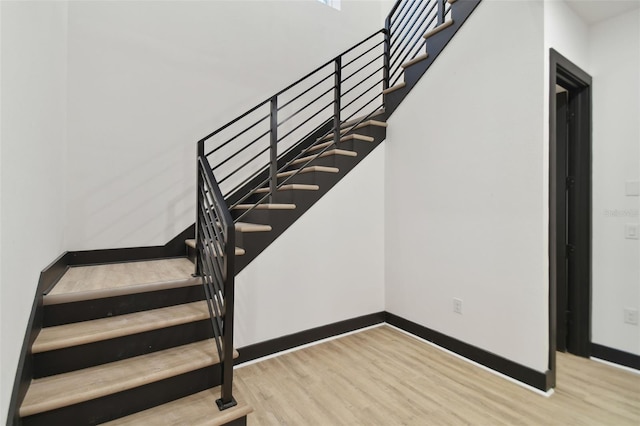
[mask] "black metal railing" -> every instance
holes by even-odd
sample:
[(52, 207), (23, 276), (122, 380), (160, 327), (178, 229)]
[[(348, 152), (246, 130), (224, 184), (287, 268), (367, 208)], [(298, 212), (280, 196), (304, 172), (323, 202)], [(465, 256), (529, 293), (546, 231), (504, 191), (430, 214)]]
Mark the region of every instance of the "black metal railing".
[(240, 221), (259, 204), (272, 201), (276, 191), (328, 150), (337, 147), (341, 138), (350, 134), (361, 124), (385, 109), (383, 90), (396, 84), (402, 74), (402, 65), (419, 55), (424, 48), (424, 33), (444, 22), (452, 7), (444, 0), (397, 0), (385, 22), (385, 28), (374, 33), (352, 47), (200, 140), (197, 146), (198, 185), (196, 237), (197, 241), (197, 275), (202, 275), (217, 347), (222, 363), (222, 396), (218, 402), (220, 409), (235, 405), (232, 394), (233, 344), (233, 320), (235, 233), (231, 211), (242, 204), (250, 204), (235, 216), (235, 222)]
[(197, 160), (198, 180), (197, 203), (196, 244), (197, 253), (196, 262), (196, 273), (202, 277), (208, 309), (221, 366), (222, 384), (221, 397), (217, 402), (221, 410), (237, 404), (232, 396), (233, 366), (234, 281), (235, 241), (235, 227), (229, 211), (212, 172), (203, 155), (199, 154)]
[(405, 0), (396, 2), (385, 22), (385, 27), (387, 36), (386, 47), (388, 54), (388, 87), (394, 86), (402, 76), (403, 71), (401, 66), (425, 51), (425, 43), (424, 34), (446, 21), (451, 16), (451, 4), (444, 0), (421, 1), (417, 0)]
[[(230, 209), (244, 203), (260, 189), (257, 204), (271, 201), (277, 189), (288, 182), (314, 159), (336, 145), (342, 137), (383, 107), (384, 63), (385, 31), (380, 30), (287, 87), (198, 142), (205, 146), (205, 155), (226, 199), (242, 189), (242, 195), (234, 197)], [(333, 143), (312, 151), (313, 147), (332, 134)], [(314, 143), (301, 150), (299, 144), (312, 136)], [(284, 162), (278, 161), (295, 149), (299, 149), (298, 153)], [(294, 162), (300, 165), (286, 176), (280, 174), (289, 169)], [(250, 212), (251, 208), (244, 211), (236, 220), (240, 220)], [(353, 121), (345, 129), (345, 122)], [(251, 190), (245, 190), (251, 182)], [(309, 160), (300, 162), (303, 157)]]

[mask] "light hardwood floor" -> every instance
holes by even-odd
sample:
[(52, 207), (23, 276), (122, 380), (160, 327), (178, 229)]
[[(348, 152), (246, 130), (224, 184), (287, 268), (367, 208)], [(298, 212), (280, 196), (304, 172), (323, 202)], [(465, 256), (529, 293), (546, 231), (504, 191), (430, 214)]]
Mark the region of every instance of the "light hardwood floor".
[(640, 375), (612, 367), (593, 361), (559, 353), (556, 394), (547, 398), (503, 379), (387, 326), (381, 326), (237, 369), (235, 382), (243, 400), (256, 410), (249, 417), (249, 425), (516, 425), (640, 425)]

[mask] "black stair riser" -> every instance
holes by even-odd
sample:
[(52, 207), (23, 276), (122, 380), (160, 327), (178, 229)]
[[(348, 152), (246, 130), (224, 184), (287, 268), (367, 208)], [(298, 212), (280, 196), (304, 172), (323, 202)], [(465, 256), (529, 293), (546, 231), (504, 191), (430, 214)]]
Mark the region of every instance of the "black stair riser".
[[(317, 191), (307, 190), (281, 190), (283, 191), (278, 191), (274, 194), (272, 202), (280, 204), (294, 204), (303, 206), (312, 204), (318, 196)], [(254, 203), (260, 200), (261, 196), (259, 198), (260, 194), (252, 196), (249, 203)], [(244, 236), (246, 236), (251, 233), (245, 233)]]
[(221, 426), (246, 426), (247, 424), (247, 416), (243, 416), (243, 417), (236, 419), (224, 424), (224, 425)]
[(150, 353), (178, 346), (208, 339), (214, 337), (210, 319), (199, 321), (121, 337), (62, 349), (33, 354), (34, 366), (34, 378), (39, 378), (64, 373), (120, 360)]
[[(348, 169), (352, 168), (355, 162), (357, 157), (352, 157), (341, 155), (331, 155), (326, 157), (316, 158), (305, 167), (317, 166), (334, 167), (340, 169)], [(288, 168), (288, 170), (295, 170), (303, 166), (306, 163), (300, 163), (302, 164), (293, 165)]]
[(43, 327), (47, 327), (120, 315), (192, 302), (204, 299), (204, 290), (202, 285), (191, 286), (127, 295), (44, 306)]
[(81, 403), (23, 418), (22, 422), (23, 426), (84, 425), (93, 425), (109, 421), (141, 411), (220, 385), (221, 381), (220, 364), (197, 370), (132, 389)]

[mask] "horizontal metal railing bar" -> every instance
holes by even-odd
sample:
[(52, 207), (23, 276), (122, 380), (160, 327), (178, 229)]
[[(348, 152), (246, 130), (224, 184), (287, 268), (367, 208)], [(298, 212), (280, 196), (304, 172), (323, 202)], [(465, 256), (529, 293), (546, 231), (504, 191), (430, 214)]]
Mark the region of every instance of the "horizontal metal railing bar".
[(254, 156), (243, 164), (230, 173), (220, 180), (218, 181), (220, 185), (236, 173), (241, 169), (245, 167), (256, 159), (261, 155), (262, 155), (270, 149), (270, 147), (266, 147), (266, 148), (259, 152)]
[[(370, 104), (380, 97), (382, 95), (377, 95), (360, 108), (345, 119), (344, 121), (347, 121), (351, 119)], [(380, 106), (380, 107), (384, 107), (384, 101)]]
[[(397, 29), (395, 33), (400, 35), (404, 34), (407, 35), (404, 31), (407, 25), (412, 24), (410, 25), (414, 26), (417, 19), (412, 19), (418, 10), (420, 10), (418, 17), (423, 12), (429, 3), (425, 2), (423, 3), (418, 3), (409, 16), (402, 24), (401, 28)], [(391, 42), (391, 46), (393, 47), (394, 42), (392, 37)], [(393, 35), (395, 32), (390, 33)], [(421, 4), (423, 7), (421, 8)], [(393, 50), (392, 53), (393, 56)]]
[[(434, 9), (437, 5), (437, 2), (434, 2), (430, 10), (427, 11), (421, 19), (415, 19), (411, 25), (401, 38), (394, 40), (398, 43), (394, 51), (394, 41), (391, 42), (391, 56), (394, 56), (398, 50), (403, 46), (404, 41), (411, 32), (411, 40), (422, 27), (424, 23), (434, 11)], [(421, 17), (429, 4), (430, 3), (425, 3), (418, 16)], [(421, 23), (416, 27), (415, 27), (418, 22)]]
[(298, 95), (281, 106), (279, 106), (277, 110), (279, 111), (285, 108), (290, 104), (298, 99), (328, 79), (333, 77), (334, 73), (333, 72), (327, 76), (319, 81), (315, 84)]
[[(209, 276), (212, 270), (215, 275), (215, 278), (221, 281), (222, 283), (224, 274), (222, 273), (223, 265), (220, 264), (220, 259), (222, 259), (221, 253), (222, 245), (217, 243), (218, 240), (211, 236), (211, 231), (206, 224), (208, 222), (204, 211), (203, 210), (204, 201), (200, 206), (201, 214), (203, 218), (203, 222), (199, 228), (201, 243), (206, 242), (206, 247), (202, 247), (203, 255), (206, 259), (208, 267), (210, 271)], [(206, 256), (206, 252), (211, 250), (215, 251), (214, 256)], [(209, 244), (208, 241), (214, 241), (214, 244)], [(212, 285), (216, 285), (215, 281)]]
[(334, 63), (339, 58), (359, 47), (381, 33), (385, 33), (384, 28), (375, 32), (361, 41), (318, 67), (304, 76), (257, 105), (233, 120), (207, 135), (198, 142), (202, 143), (209, 139), (223, 130), (234, 124), (259, 108), (271, 102), (271, 99), (275, 96), (279, 96), (315, 74), (324, 68)]
[(389, 87), (391, 87), (395, 86), (398, 81), (399, 81), (403, 74), (400, 69), (397, 70), (399, 71), (396, 75), (394, 72), (395, 77), (390, 79), (390, 82)]
[(357, 101), (370, 91), (374, 89), (383, 82), (383, 79), (381, 79), (377, 81), (371, 86), (366, 90), (362, 92), (359, 96), (355, 98), (341, 108), (341, 111), (343, 111), (353, 104), (353, 103)]
[(347, 77), (342, 79), (341, 83), (343, 83), (347, 81), (354, 76), (367, 67), (372, 64), (379, 59), (384, 57), (384, 53), (381, 53), (381, 54), (377, 56), (371, 60), (366, 64), (362, 66)]
[[(387, 16), (387, 20), (391, 21), (391, 20), (394, 15), (396, 16), (401, 13), (402, 9), (405, 7), (408, 2), (406, 1), (401, 0), (397, 0), (394, 4), (391, 10)], [(398, 14), (395, 14), (397, 10)], [(403, 5), (402, 6), (402, 7), (399, 6)]]
[[(334, 132), (334, 129), (330, 129), (317, 139), (317, 141), (305, 149), (278, 169), (277, 174), (289, 168), (293, 162), (306, 155), (310, 152), (312, 148), (318, 144), (318, 142), (333, 132)], [(314, 154), (315, 156), (302, 165), (298, 165), (297, 172), (289, 176), (288, 176), (279, 183), (275, 188), (280, 188), (296, 176), (313, 161), (336, 144), (331, 144)], [(268, 177), (257, 185), (242, 198), (233, 205), (232, 208), (236, 205), (243, 203), (247, 199), (254, 194), (257, 189), (261, 188), (270, 181), (270, 177)], [(236, 218), (236, 222), (241, 220), (259, 204), (268, 199), (270, 192), (267, 192), (258, 200), (254, 202), (254, 206), (244, 212), (238, 217)], [(370, 113), (352, 126), (353, 127), (342, 135), (343, 136), (354, 129), (358, 125), (368, 119), (368, 118), (379, 109), (377, 108), (371, 113)], [(378, 98), (379, 94), (349, 117), (349, 119), (352, 117)], [(315, 130), (308, 134), (312, 134)], [(318, 128), (322, 126), (321, 124)]]
[(367, 50), (345, 64), (342, 65), (342, 69), (344, 69), (348, 66), (364, 56), (369, 53), (376, 48), (384, 44), (384, 40), (382, 40)]
[(308, 119), (301, 123), (283, 136), (279, 138), (277, 142), (279, 142), (283, 140), (301, 127), (321, 113), (335, 102), (333, 99), (332, 101), (324, 106), (317, 112), (310, 117)]
[(303, 111), (314, 103), (334, 90), (334, 87), (331, 87), (301, 108), (283, 120), (278, 123), (277, 124), (278, 127), (285, 123), (289, 120), (297, 115)]
[(342, 97), (344, 97), (349, 93), (361, 85), (369, 79), (384, 69), (384, 65), (375, 70), (363, 79), (358, 83), (343, 93), (342, 92)]
[(225, 230), (227, 235), (230, 232), (235, 232), (234, 222), (233, 221), (230, 213), (219, 187), (206, 159), (199, 157), (198, 161), (202, 169), (205, 173), (205, 177), (211, 193), (219, 208), (219, 219), (222, 226)]
[[(402, 48), (399, 54), (397, 54), (390, 64), (390, 69), (394, 70), (399, 69), (404, 62), (408, 59), (408, 53), (410, 53), (412, 48), (415, 46), (416, 42), (414, 39), (413, 47), (412, 45), (408, 52), (405, 52), (409, 43), (405, 44)], [(435, 14), (426, 25), (424, 28), (429, 28), (429, 24), (430, 26), (437, 17)], [(422, 36), (417, 36), (416, 40), (423, 43), (426, 42)], [(423, 29), (422, 25), (418, 29)]]
[[(415, 0), (405, 1), (399, 0), (394, 7), (390, 13), (388, 17), (392, 18), (388, 21), (390, 22), (389, 29), (394, 25), (401, 16), (403, 16), (403, 9), (405, 17), (407, 12), (415, 2)], [(400, 4), (402, 4), (402, 6), (396, 15), (394, 20), (393, 16), (395, 11)], [(406, 6), (410, 6), (407, 10)], [(400, 18), (404, 20), (404, 17)]]
[(207, 157), (221, 149), (240, 136), (256, 126), (266, 119), (270, 117), (270, 114), (267, 114), (267, 115), (261, 118), (253, 124), (240, 132), (233, 137), (211, 151), (204, 156)]
[[(325, 125), (326, 125), (326, 122), (319, 124), (313, 129), (300, 139), (302, 141), (307, 140), (310, 136), (316, 132)], [(281, 157), (286, 155), (291, 152), (291, 151), (297, 147), (298, 146), (294, 144), (287, 149), (282, 153), (280, 155)]]
[[(255, 178), (266, 169), (268, 168), (268, 164), (260, 168), (259, 168), (255, 171), (249, 177), (245, 179), (234, 187), (234, 188), (226, 192), (225, 196), (232, 194), (244, 186), (249, 182)], [(233, 204), (230, 208), (231, 209), (237, 204)]]
[(255, 139), (251, 142), (238, 150), (232, 154), (226, 159), (223, 161), (219, 163), (214, 167), (212, 167), (213, 172), (214, 171), (216, 170), (220, 167), (225, 164), (229, 161), (234, 158), (238, 155), (243, 152), (271, 132), (268, 130), (262, 134)]
[[(377, 31), (358, 43), (325, 63), (295, 82), (291, 84), (284, 89), (274, 95), (275, 96), (279, 96), (290, 89), (314, 74), (318, 71), (327, 66), (332, 64), (339, 58), (359, 47), (380, 33), (384, 33), (383, 29)], [(270, 96), (269, 102), (271, 98)]]
[[(426, 41), (422, 36), (418, 36), (420, 37), (415, 38), (413, 42), (407, 51), (398, 62), (400, 68), (406, 62), (416, 57), (420, 49), (425, 45)], [(416, 51), (416, 47), (420, 48)]]
[[(198, 229), (199, 237), (201, 241), (200, 245), (202, 246), (203, 242), (206, 244), (206, 248), (202, 247), (201, 260), (203, 262), (203, 266), (206, 270), (206, 276), (211, 277), (212, 281), (211, 283), (207, 283), (207, 285), (213, 287), (217, 294), (220, 288), (220, 284), (223, 280), (222, 266), (218, 263), (216, 266), (212, 261), (212, 256), (207, 256), (207, 249), (211, 250), (210, 246), (212, 245), (207, 242), (212, 239), (209, 227), (206, 226), (207, 220), (205, 216), (202, 219), (201, 225)], [(222, 330), (222, 320), (220, 312), (216, 311), (216, 316), (218, 319), (218, 325)], [(204, 215), (202, 203), (200, 206), (201, 215)], [(220, 257), (220, 253), (217, 251), (215, 257)]]
[(250, 109), (233, 120), (227, 123), (221, 127), (212, 132), (208, 135), (201, 139), (200, 139), (198, 143), (203, 143), (207, 140), (234, 124), (248, 115), (252, 113), (261, 107), (270, 102), (270, 99), (262, 102)]

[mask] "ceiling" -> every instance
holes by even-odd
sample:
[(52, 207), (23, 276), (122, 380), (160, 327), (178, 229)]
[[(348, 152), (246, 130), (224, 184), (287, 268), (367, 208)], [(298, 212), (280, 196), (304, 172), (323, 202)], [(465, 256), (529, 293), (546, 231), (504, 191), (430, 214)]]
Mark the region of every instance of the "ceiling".
[(640, 9), (640, 0), (565, 0), (569, 7), (581, 18), (589, 25), (602, 21), (621, 14), (636, 9)]

